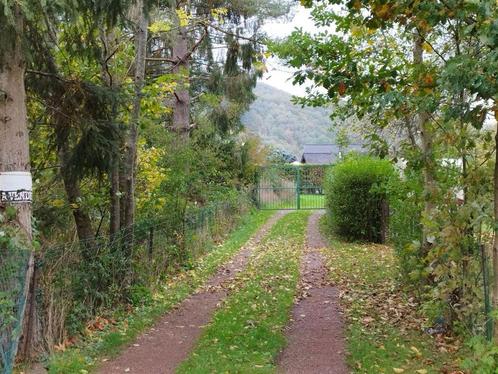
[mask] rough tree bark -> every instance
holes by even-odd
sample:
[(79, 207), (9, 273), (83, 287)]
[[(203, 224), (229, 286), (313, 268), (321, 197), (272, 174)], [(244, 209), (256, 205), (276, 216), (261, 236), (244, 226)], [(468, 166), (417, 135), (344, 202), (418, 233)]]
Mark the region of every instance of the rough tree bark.
[[(424, 204), (424, 216), (429, 219), (433, 215), (434, 207), (433, 199), (436, 188), (435, 187), (435, 179), (434, 174), (435, 170), (433, 156), (433, 140), (432, 128), (430, 122), (430, 113), (423, 110), (420, 110), (415, 117), (416, 127), (420, 132), (421, 148), (422, 155), (424, 162), (423, 172), (424, 182), (423, 194)], [(421, 65), (424, 63), (423, 56), (423, 48), (422, 48), (424, 39), (415, 31), (414, 38), (413, 61), (414, 65)], [(422, 232), (422, 255), (426, 255), (430, 246), (427, 230), (424, 225)]]
[(146, 55), (147, 50), (148, 20), (145, 13), (143, 0), (138, 0), (136, 4), (135, 13), (135, 71), (134, 75), (135, 93), (135, 97), (133, 103), (129, 136), (126, 147), (126, 158), (125, 163), (126, 181), (125, 202), (126, 208), (124, 212), (125, 216), (120, 219), (124, 222), (124, 229), (127, 234), (126, 245), (127, 250), (130, 250), (133, 239), (133, 229), (135, 210), (135, 183), (138, 130), (141, 112), (142, 92), (145, 81)]
[[(178, 75), (178, 85), (174, 93), (173, 118), (173, 129), (185, 143), (188, 139), (189, 135), (190, 117), (190, 100), (189, 83), (190, 61), (188, 41), (187, 28), (180, 25), (174, 39), (172, 49), (172, 57), (175, 61), (173, 68), (173, 72)], [(175, 10), (181, 8), (182, 4), (180, 2)]]
[(177, 88), (174, 93), (175, 99), (173, 110), (173, 128), (181, 137), (185, 141), (188, 137), (188, 133), (190, 122), (190, 104), (189, 81), (189, 70), (190, 66), (189, 59), (186, 57), (188, 53), (188, 38), (185, 28), (181, 28), (176, 37), (173, 47), (173, 56), (177, 61), (173, 70), (173, 72), (179, 75), (179, 79)]
[[(29, 147), (29, 136), (27, 124), (26, 97), (24, 86), (24, 79), (25, 69), (21, 49), (21, 43), (18, 39), (15, 46), (12, 51), (8, 51), (2, 58), (3, 62), (0, 63), (0, 172), (10, 172), (15, 171), (30, 172)], [(31, 237), (31, 202), (22, 202), (14, 205), (18, 212), (17, 218), (19, 222), (25, 230), (27, 235)], [(23, 25), (18, 25), (21, 29)]]
[[(27, 120), (26, 97), (24, 82), (25, 66), (23, 57), (21, 37), (23, 30), (23, 19), (19, 7), (13, 7), (16, 22), (15, 27), (17, 32), (11, 43), (0, 51), (0, 173), (7, 172), (30, 172), (29, 145), (29, 137)], [(17, 212), (17, 220), (19, 225), (23, 230), (28, 242), (32, 239), (31, 217), (32, 213), (31, 202), (27, 201), (13, 204)], [(28, 296), (34, 268), (34, 258), (32, 252), (27, 262), (23, 297), (27, 299), (26, 310), (30, 310), (30, 300)], [(23, 332), (32, 324), (28, 315), (23, 318)], [(18, 345), (15, 341), (13, 355), (16, 354)], [(0, 33), (5, 31), (1, 26)], [(4, 206), (9, 203), (0, 202)], [(24, 317), (24, 309), (21, 313)]]

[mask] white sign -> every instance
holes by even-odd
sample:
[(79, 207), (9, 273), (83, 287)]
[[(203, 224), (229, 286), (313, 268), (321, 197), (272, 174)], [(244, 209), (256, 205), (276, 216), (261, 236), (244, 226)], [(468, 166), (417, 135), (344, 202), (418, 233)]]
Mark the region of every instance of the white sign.
[(0, 201), (7, 202), (32, 202), (32, 180), (31, 173), (27, 172), (22, 172), (17, 171), (13, 172), (0, 172)]

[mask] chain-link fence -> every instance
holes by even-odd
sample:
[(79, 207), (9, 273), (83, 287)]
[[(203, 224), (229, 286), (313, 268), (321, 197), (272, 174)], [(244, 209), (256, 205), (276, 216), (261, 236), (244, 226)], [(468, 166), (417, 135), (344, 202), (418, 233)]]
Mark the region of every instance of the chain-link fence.
[(11, 373), (15, 358), (15, 354), (21, 333), (22, 327), (21, 323), (25, 302), (25, 293), (26, 275), (31, 253), (26, 249), (20, 249), (15, 246), (7, 245), (0, 245), (0, 373)]
[[(107, 235), (55, 245), (43, 247), (36, 254), (36, 286), (35, 297), (38, 322), (38, 350), (48, 351), (85, 327), (87, 322), (98, 316), (128, 305), (137, 305), (151, 301), (154, 288), (164, 283), (172, 275), (189, 267), (194, 259), (208, 250), (236, 225), (240, 216), (252, 207), (252, 202), (244, 193), (236, 197), (232, 196), (226, 200), (199, 207), (194, 206), (180, 213), (176, 212), (159, 217), (140, 219), (131, 230), (124, 230), (111, 238)], [(0, 372), (10, 372), (14, 362), (14, 353), (22, 331), (21, 318), (26, 269), (30, 252), (17, 250), (8, 252), (1, 246), (0, 261), (0, 348), (1, 360)]]
[(492, 242), (484, 235), (470, 232), (460, 240), (459, 249), (461, 256), (458, 267), (449, 256), (444, 254), (445, 248), (452, 244), (436, 243), (439, 249), (439, 257), (433, 257), (430, 263), (426, 263), (427, 259), (421, 257), (423, 241), (421, 218), (421, 211), (416, 206), (405, 202), (402, 207), (398, 206), (390, 210), (389, 235), (389, 242), (393, 244), (400, 259), (403, 277), (410, 278), (416, 269), (417, 263), (422, 273), (428, 267), (432, 268), (445, 266), (441, 276), (428, 280), (426, 286), (433, 289), (458, 280), (457, 284), (446, 300), (445, 305), (449, 311), (449, 318), (459, 318), (458, 327), (465, 336), (484, 336), (488, 341), (492, 341), (493, 323), (490, 291), (491, 289), (491, 265), (489, 255)]

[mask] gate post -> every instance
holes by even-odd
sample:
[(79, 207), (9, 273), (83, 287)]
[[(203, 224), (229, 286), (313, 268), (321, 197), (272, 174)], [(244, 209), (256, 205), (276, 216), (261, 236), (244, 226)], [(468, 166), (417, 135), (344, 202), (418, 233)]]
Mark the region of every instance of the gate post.
[(296, 181), (296, 188), (297, 210), (300, 210), (300, 195), (301, 185), (300, 187), (301, 181), (301, 167), (299, 166), (297, 166)]
[(254, 186), (253, 188), (252, 195), (252, 199), (257, 209), (261, 209), (260, 198), (260, 176), (261, 170), (257, 170), (255, 174)]

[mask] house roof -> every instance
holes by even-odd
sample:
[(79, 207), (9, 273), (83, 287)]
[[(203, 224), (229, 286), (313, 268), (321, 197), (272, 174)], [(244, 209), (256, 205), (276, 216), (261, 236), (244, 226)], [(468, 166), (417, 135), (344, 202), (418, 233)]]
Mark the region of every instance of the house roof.
[(345, 150), (340, 146), (336, 144), (305, 144), (304, 147), (303, 154), (301, 160), (302, 163), (313, 164), (330, 164), (335, 162), (340, 156), (341, 152), (347, 153), (351, 151), (362, 152), (363, 148), (363, 144), (350, 144)]
[(310, 153), (306, 154), (307, 153), (303, 154), (301, 162), (303, 163), (312, 164), (316, 164), (320, 165), (325, 164), (331, 164), (336, 158), (335, 154), (329, 153)]

